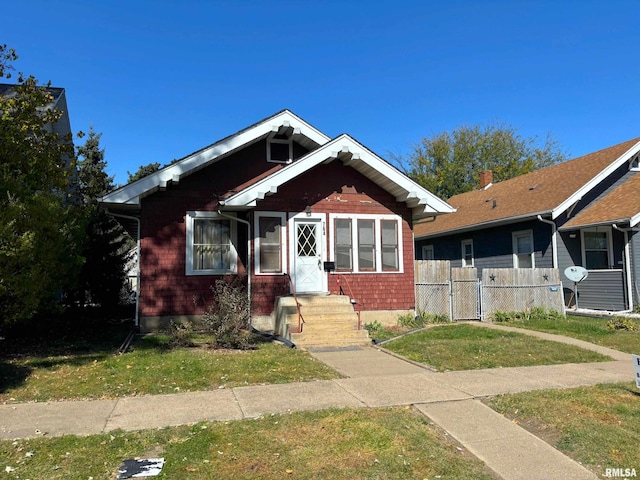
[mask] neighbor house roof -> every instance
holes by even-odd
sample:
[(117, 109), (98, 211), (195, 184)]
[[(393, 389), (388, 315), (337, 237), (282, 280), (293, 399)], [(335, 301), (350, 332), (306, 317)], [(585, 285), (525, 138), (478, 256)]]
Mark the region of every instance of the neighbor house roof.
[(476, 190), (451, 197), (447, 202), (456, 209), (456, 213), (439, 217), (435, 221), (415, 224), (415, 237), (426, 237), (473, 230), (478, 228), (529, 219), (541, 215), (555, 219), (583, 197), (605, 178), (640, 151), (640, 137), (602, 150), (527, 174), (494, 184), (482, 190)]
[(640, 172), (634, 174), (626, 181), (604, 196), (587, 207), (566, 223), (560, 228), (563, 230), (580, 227), (584, 227), (616, 223), (628, 224), (633, 227), (640, 223)]
[(276, 193), (281, 185), (293, 179), (317, 165), (339, 160), (344, 164), (353, 168), (395, 196), (398, 202), (405, 202), (412, 211), (414, 218), (454, 212), (451, 206), (416, 183), (387, 162), (379, 157), (347, 134), (342, 134), (324, 145), (309, 153), (295, 162), (277, 170), (224, 200), (224, 206), (236, 209), (245, 209), (255, 207), (259, 201), (272, 194)]

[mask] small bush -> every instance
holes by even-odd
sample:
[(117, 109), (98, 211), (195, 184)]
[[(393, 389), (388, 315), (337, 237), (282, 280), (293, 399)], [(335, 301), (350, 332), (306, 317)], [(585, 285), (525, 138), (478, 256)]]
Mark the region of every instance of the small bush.
[(373, 321), (375, 322), (365, 324), (364, 327), (369, 333), (370, 335), (374, 335), (382, 331), (384, 327), (383, 326), (379, 321)]
[(240, 349), (244, 350), (254, 348), (252, 335), (247, 329), (249, 318), (249, 301), (247, 295), (247, 290), (241, 278), (236, 278), (232, 280), (221, 279), (216, 281), (211, 288), (214, 294), (214, 303), (208, 307), (203, 316), (203, 325), (214, 335), (213, 346), (218, 347)]
[(554, 310), (547, 310), (542, 307), (535, 307), (526, 311), (516, 311), (510, 312), (496, 311), (493, 315), (493, 321), (497, 323), (513, 323), (530, 321), (551, 320), (559, 320), (564, 318), (562, 314)]
[(607, 322), (607, 328), (611, 330), (615, 330), (634, 331), (640, 330), (640, 325), (632, 319), (625, 317), (615, 316)]
[(169, 344), (170, 348), (181, 347), (190, 347), (194, 345), (193, 340), (194, 332), (192, 323), (188, 321), (182, 322), (176, 322), (171, 319), (169, 330), (170, 339)]
[(403, 315), (399, 316), (398, 321), (398, 325), (403, 327), (412, 328), (419, 328), (423, 327), (428, 324), (441, 323), (448, 323), (450, 320), (448, 316), (443, 314), (428, 314), (421, 311), (418, 315), (414, 316), (410, 314)]

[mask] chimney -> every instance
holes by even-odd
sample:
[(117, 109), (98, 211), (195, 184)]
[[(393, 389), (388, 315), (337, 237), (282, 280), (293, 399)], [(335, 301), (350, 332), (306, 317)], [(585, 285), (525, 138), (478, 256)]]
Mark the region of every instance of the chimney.
[(493, 183), (493, 174), (491, 170), (484, 170), (480, 172), (479, 182), (480, 180), (480, 188), (483, 189), (487, 188), (489, 186)]

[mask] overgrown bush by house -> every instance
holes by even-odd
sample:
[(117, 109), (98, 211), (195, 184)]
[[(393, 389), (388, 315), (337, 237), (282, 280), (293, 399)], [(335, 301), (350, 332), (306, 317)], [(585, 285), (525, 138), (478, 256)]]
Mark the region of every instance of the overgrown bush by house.
[(224, 348), (247, 349), (255, 348), (252, 342), (252, 334), (247, 330), (250, 316), (249, 303), (246, 287), (242, 278), (234, 278), (233, 280), (221, 279), (216, 281), (211, 288), (214, 294), (214, 301), (207, 309), (203, 316), (203, 327), (214, 335), (213, 343), (215, 347)]
[(607, 322), (607, 328), (611, 330), (616, 330), (635, 331), (640, 330), (640, 324), (632, 319), (627, 317), (615, 316)]

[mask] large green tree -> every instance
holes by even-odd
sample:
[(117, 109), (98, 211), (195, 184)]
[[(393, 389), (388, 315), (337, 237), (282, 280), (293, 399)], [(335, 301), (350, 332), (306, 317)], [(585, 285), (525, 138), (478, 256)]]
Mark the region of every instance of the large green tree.
[(75, 294), (76, 301), (83, 304), (96, 304), (106, 308), (115, 306), (120, 302), (122, 289), (125, 284), (125, 266), (127, 255), (134, 244), (117, 221), (98, 204), (98, 198), (114, 189), (113, 178), (106, 173), (105, 151), (100, 146), (101, 134), (96, 133), (91, 126), (86, 142), (77, 148), (78, 160), (78, 191), (80, 199), (80, 207), (85, 225), (85, 233), (82, 252), (85, 261), (81, 269)]
[[(69, 184), (73, 176), (75, 155), (71, 135), (62, 138), (50, 128), (63, 114), (50, 107), (53, 99), (47, 84), (41, 87), (35, 78), (18, 74), (17, 83), (0, 98), (0, 325), (32, 318), (37, 313), (56, 303), (61, 292), (68, 287), (81, 263), (76, 212), (69, 201)], [(12, 64), (17, 58), (16, 52), (0, 44), (0, 78), (9, 78), (14, 69)]]
[(433, 193), (443, 199), (478, 188), (480, 171), (487, 169), (492, 171), (494, 182), (506, 180), (565, 160), (565, 156), (555, 139), (549, 136), (541, 143), (535, 138), (523, 138), (516, 129), (506, 124), (499, 123), (486, 126), (465, 126), (424, 139), (405, 157), (396, 159), (410, 177)]

